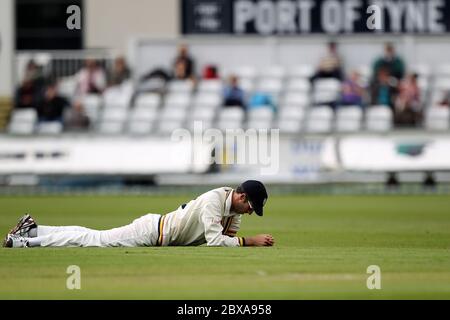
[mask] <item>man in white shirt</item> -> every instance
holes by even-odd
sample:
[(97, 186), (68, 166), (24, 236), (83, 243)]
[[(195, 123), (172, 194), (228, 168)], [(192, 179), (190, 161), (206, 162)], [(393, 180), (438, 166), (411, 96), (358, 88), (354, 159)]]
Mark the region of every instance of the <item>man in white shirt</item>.
[(218, 188), (205, 193), (165, 215), (155, 214), (147, 214), (135, 220), (129, 225), (109, 230), (100, 231), (77, 226), (59, 227), (37, 225), (31, 215), (25, 215), (9, 233), (4, 241), (3, 246), (12, 248), (23, 247), (130, 247), (153, 246), (195, 246), (199, 245), (235, 247), (240, 246), (271, 246), (275, 243), (273, 237), (267, 233), (249, 237), (236, 237), (241, 221), (241, 215), (255, 212), (258, 216), (263, 216), (263, 209), (268, 197), (265, 187), (260, 181), (248, 180), (243, 183), (234, 190), (228, 187)]

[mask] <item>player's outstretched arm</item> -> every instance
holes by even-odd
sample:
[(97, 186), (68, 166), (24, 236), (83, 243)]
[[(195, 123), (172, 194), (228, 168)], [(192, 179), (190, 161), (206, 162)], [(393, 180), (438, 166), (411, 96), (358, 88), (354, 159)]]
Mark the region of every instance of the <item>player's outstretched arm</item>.
[(248, 246), (273, 246), (275, 242), (273, 236), (269, 234), (262, 234), (258, 235), (250, 237), (245, 237), (245, 245)]

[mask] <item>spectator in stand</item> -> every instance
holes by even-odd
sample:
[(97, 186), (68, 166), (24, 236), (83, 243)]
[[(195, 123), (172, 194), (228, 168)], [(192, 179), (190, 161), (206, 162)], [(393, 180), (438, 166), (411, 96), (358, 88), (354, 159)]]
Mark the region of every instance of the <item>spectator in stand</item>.
[(402, 58), (397, 55), (394, 46), (390, 43), (385, 44), (385, 51), (384, 55), (376, 60), (373, 67), (373, 74), (376, 75), (379, 73), (380, 69), (386, 69), (392, 77), (399, 81), (404, 78), (405, 72), (405, 64)]
[(203, 70), (202, 78), (205, 80), (215, 80), (220, 79), (220, 78), (217, 66), (213, 65), (206, 65)]
[(98, 64), (94, 59), (87, 59), (85, 62), (85, 66), (76, 74), (77, 84), (76, 95), (81, 96), (88, 94), (101, 94), (104, 90), (106, 86), (106, 76), (104, 70)]
[(388, 70), (383, 68), (379, 70), (375, 80), (371, 83), (371, 105), (386, 105), (394, 109), (394, 103), (397, 92), (397, 87), (395, 83), (392, 79), (390, 75)]
[(223, 101), (224, 106), (239, 106), (243, 108), (244, 109), (246, 108), (245, 99), (245, 94), (243, 90), (239, 87), (238, 83), (238, 79), (235, 75), (231, 75), (229, 79), (229, 84), (225, 87), (223, 96), (224, 102)]
[(317, 79), (322, 78), (334, 78), (342, 81), (342, 61), (338, 53), (337, 48), (337, 43), (333, 42), (328, 42), (328, 52), (320, 61), (318, 69), (310, 80), (313, 82)]
[(15, 101), (15, 108), (20, 109), (31, 108), (36, 109), (40, 94), (41, 94), (44, 87), (44, 83), (45, 81), (41, 70), (34, 60), (30, 60), (27, 65), (25, 71), (24, 77), (22, 83), (19, 87), (16, 92)]
[(41, 122), (57, 121), (62, 122), (63, 120), (63, 115), (65, 108), (71, 104), (66, 99), (58, 95), (57, 90), (57, 84), (53, 82), (48, 84), (46, 88), (43, 96), (37, 107), (38, 121)]
[(185, 44), (180, 45), (178, 50), (178, 54), (173, 64), (173, 70), (174, 78), (180, 80), (187, 80), (189, 79), (194, 80), (195, 78), (194, 71), (195, 67), (194, 60), (190, 56), (188, 52), (188, 48)]
[(395, 124), (401, 126), (416, 126), (420, 123), (422, 116), (422, 108), (420, 100), (420, 89), (418, 85), (418, 74), (409, 74), (405, 79), (400, 82), (398, 95), (395, 101)]
[(276, 112), (276, 108), (272, 95), (265, 92), (259, 91), (253, 93), (249, 100), (248, 109), (254, 109), (264, 107), (269, 107), (274, 111), (272, 112)]
[(83, 131), (89, 129), (90, 123), (90, 119), (85, 113), (83, 105), (80, 101), (76, 101), (73, 105), (71, 109), (65, 114), (64, 124), (65, 126), (65, 130), (70, 131)]
[(342, 93), (341, 100), (340, 104), (346, 106), (352, 105), (356, 105), (362, 107), (364, 106), (365, 91), (364, 87), (360, 84), (360, 75), (357, 71), (353, 71), (347, 79), (343, 82), (342, 87)]
[(114, 86), (122, 84), (124, 81), (130, 78), (130, 70), (127, 65), (125, 58), (121, 56), (115, 59), (113, 68), (109, 74), (108, 79), (108, 85), (110, 86)]

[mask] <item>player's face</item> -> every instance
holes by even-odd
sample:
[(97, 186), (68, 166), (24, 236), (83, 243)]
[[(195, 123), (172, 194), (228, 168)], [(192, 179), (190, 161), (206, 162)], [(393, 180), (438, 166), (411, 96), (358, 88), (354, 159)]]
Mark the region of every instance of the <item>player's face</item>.
[(234, 211), (239, 214), (246, 214), (244, 213), (252, 214), (253, 212), (253, 210), (250, 204), (246, 195), (244, 194), (240, 194), (237, 200), (234, 204)]

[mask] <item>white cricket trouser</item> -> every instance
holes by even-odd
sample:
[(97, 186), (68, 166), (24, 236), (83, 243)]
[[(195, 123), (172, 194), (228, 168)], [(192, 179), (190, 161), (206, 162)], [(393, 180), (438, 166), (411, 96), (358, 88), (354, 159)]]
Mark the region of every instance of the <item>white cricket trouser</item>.
[(62, 227), (42, 226), (38, 226), (37, 234), (37, 238), (31, 238), (33, 242), (39, 242), (41, 247), (128, 247), (151, 246), (156, 245), (158, 238), (158, 223), (161, 215), (157, 214), (147, 214), (135, 220), (130, 224), (125, 226), (103, 231), (95, 230), (83, 227), (75, 226)]

